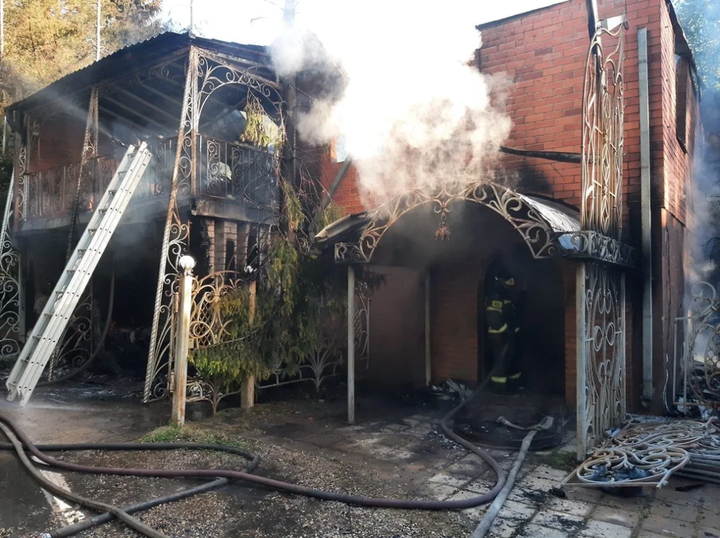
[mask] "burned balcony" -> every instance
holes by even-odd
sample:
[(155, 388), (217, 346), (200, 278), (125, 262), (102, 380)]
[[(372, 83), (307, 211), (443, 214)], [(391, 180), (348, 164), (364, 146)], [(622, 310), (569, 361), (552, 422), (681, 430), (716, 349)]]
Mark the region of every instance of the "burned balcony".
[[(230, 142), (204, 135), (198, 135), (195, 179), (192, 191), (181, 196), (181, 201), (188, 202), (192, 199), (201, 199), (199, 206), (210, 207), (218, 204), (243, 207), (244, 212), (272, 212), (278, 201), (277, 172), (278, 162), (272, 148), (262, 148), (238, 142)], [(77, 161), (67, 165), (54, 167), (21, 176), (16, 194), (17, 222), (22, 230), (65, 226), (70, 217), (77, 192), (81, 163)], [(171, 184), (177, 141), (174, 137), (151, 147), (153, 159), (134, 195), (129, 211), (146, 211), (150, 205), (158, 212), (165, 211)], [(79, 217), (91, 212), (104, 193), (117, 167), (118, 161), (114, 156), (101, 156), (91, 160), (87, 165), (90, 177), (81, 184), (78, 211)]]
[[(83, 220), (83, 216), (92, 212), (112, 179), (119, 161), (111, 155), (92, 158), (86, 165), (87, 174), (78, 191), (78, 182), (81, 172), (81, 161), (25, 174), (19, 178), (16, 193), (16, 222), (21, 230), (42, 229), (66, 226), (71, 218), (73, 202), (78, 195), (78, 216)], [(173, 161), (175, 153), (176, 140), (170, 139), (152, 147), (153, 159), (134, 195), (133, 204), (139, 207), (145, 207), (149, 201), (163, 198), (166, 202), (170, 187)]]
[(245, 144), (228, 142), (207, 136), (199, 135), (198, 140), (199, 155), (197, 177), (195, 188), (196, 196), (206, 196), (241, 202), (256, 208), (272, 208), (277, 202), (277, 160), (272, 150)]
[(185, 218), (195, 216), (270, 224), (276, 221), (278, 195), (277, 168), (283, 137), (281, 86), (269, 65), (264, 48), (194, 38), (186, 34), (168, 34), (113, 54), (58, 81), (10, 108), (8, 119), (16, 135), (15, 229), (21, 232), (63, 227), (71, 221), (80, 175), (78, 221), (86, 220), (112, 177), (118, 159), (128, 145), (146, 141), (154, 158), (128, 209), (128, 219), (148, 219), (168, 214), (168, 199)]

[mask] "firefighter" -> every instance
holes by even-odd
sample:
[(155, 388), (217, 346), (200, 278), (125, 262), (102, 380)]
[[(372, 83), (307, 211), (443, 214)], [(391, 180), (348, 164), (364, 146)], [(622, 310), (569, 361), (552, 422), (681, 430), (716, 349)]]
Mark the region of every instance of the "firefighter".
[(521, 377), (521, 360), (518, 343), (520, 330), (518, 306), (519, 300), (513, 300), (515, 284), (515, 280), (509, 272), (502, 270), (496, 274), (492, 287), (486, 297), (485, 303), (487, 332), (492, 358), (492, 364), (491, 387), (498, 392), (513, 392), (520, 387)]

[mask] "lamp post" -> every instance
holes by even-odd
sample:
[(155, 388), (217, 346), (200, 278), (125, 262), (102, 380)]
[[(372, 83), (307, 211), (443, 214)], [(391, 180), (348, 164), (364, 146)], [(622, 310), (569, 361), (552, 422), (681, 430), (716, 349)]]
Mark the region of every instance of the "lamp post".
[(193, 276), (192, 271), (196, 263), (191, 256), (185, 255), (180, 258), (179, 263), (182, 270), (179, 285), (179, 304), (175, 343), (174, 385), (172, 415), (171, 420), (172, 424), (179, 426), (184, 425), (185, 417), (187, 374), (187, 363), (189, 350), (190, 330), (190, 323), (192, 304), (192, 290)]

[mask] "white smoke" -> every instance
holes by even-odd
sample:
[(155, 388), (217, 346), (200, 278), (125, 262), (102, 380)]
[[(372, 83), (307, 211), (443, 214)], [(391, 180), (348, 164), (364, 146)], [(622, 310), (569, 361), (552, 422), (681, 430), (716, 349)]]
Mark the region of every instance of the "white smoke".
[[(482, 18), (481, 2), (451, 0), (441, 3), (426, 3), (407, 0), (376, 0), (330, 1), (317, 0), (300, 4), (295, 33), (283, 35), (272, 47), (275, 67), (282, 76), (310, 69), (318, 71), (341, 70), (345, 79), (344, 91), (339, 99), (322, 98), (315, 101), (310, 110), (298, 118), (298, 133), (304, 140), (314, 143), (328, 143), (340, 135), (359, 172), (359, 186), (365, 203), (373, 204), (410, 189), (434, 190), (444, 186), (458, 186), (486, 178), (493, 158), (510, 131), (511, 123), (502, 106), (505, 81), (481, 75), (473, 59), (475, 52), (481, 45), (481, 36), (475, 26)], [(308, 37), (309, 33), (317, 36), (322, 46)]]

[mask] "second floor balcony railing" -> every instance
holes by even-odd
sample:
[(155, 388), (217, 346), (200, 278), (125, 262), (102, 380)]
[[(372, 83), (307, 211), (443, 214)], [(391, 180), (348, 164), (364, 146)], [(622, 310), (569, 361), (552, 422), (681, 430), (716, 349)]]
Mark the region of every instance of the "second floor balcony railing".
[[(80, 171), (80, 161), (66, 165), (55, 167), (27, 174), (19, 181), (15, 194), (18, 220), (23, 223), (31, 220), (69, 217), (76, 196)], [(135, 199), (166, 195), (169, 191), (176, 144), (175, 139), (167, 139), (156, 145), (153, 151), (153, 158), (134, 195)], [(93, 211), (113, 177), (119, 161), (110, 156), (100, 156), (87, 163), (88, 175), (80, 189), (78, 213)]]
[[(200, 135), (197, 140), (196, 180), (192, 195), (222, 199), (248, 205), (261, 210), (274, 208), (278, 199), (276, 172), (277, 161), (273, 151), (236, 143), (232, 143)], [(70, 216), (76, 193), (81, 163), (76, 162), (64, 166), (60, 166), (26, 174), (19, 182), (15, 193), (18, 223), (34, 220), (62, 218)], [(162, 140), (151, 147), (153, 158), (133, 197), (134, 202), (168, 195), (170, 188), (177, 146), (176, 138)], [(110, 182), (117, 167), (117, 160), (109, 156), (100, 156), (88, 163), (89, 171), (88, 178), (81, 187), (79, 210), (80, 214), (93, 211)]]
[(277, 162), (273, 148), (266, 149), (236, 142), (229, 142), (210, 137), (198, 135), (198, 154), (196, 188), (196, 194), (236, 201), (253, 206), (259, 209), (272, 210), (278, 201)]

